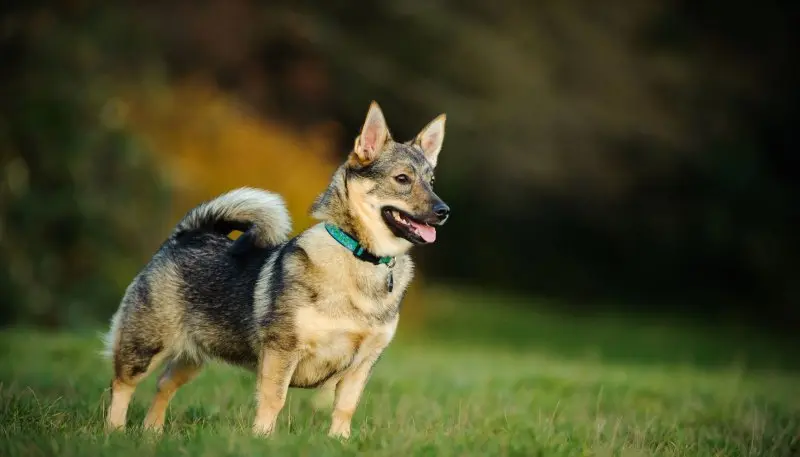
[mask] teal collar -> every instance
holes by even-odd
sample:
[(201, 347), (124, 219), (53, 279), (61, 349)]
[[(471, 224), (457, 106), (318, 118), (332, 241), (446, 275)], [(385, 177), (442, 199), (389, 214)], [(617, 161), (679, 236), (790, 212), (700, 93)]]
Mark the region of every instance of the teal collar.
[(325, 227), (328, 233), (338, 242), (352, 252), (354, 256), (361, 260), (375, 264), (375, 265), (384, 264), (390, 265), (394, 261), (394, 257), (387, 256), (383, 257), (379, 257), (369, 252), (354, 238), (336, 226), (330, 223), (325, 223)]

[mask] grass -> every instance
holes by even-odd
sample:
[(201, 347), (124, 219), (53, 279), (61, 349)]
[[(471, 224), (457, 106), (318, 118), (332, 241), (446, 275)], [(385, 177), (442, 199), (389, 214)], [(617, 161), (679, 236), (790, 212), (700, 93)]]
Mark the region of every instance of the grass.
[(3, 332), (0, 344), (0, 456), (144, 456), (300, 455), (317, 456), (365, 454), (383, 456), (433, 455), (582, 456), (800, 456), (800, 375), (786, 343), (738, 328), (705, 328), (690, 324), (615, 317), (577, 318), (532, 311), (512, 310), (504, 297), (436, 295), (437, 306), (422, 330), (402, 331), (374, 372), (354, 421), (353, 438), (344, 443), (326, 438), (328, 414), (311, 409), (309, 392), (293, 389), (274, 436), (265, 440), (249, 434), (254, 411), (254, 375), (216, 364), (179, 392), (168, 412), (166, 433), (161, 437), (148, 436), (139, 427), (154, 389), (154, 378), (142, 384), (131, 407), (128, 432), (106, 436), (102, 430), (111, 367), (96, 355), (100, 344), (94, 333), (50, 334), (20, 329)]

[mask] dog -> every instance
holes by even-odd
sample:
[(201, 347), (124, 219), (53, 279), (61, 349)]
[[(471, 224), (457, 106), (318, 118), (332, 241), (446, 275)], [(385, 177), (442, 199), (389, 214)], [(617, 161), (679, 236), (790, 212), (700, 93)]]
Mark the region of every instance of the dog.
[[(272, 433), (290, 387), (316, 388), (335, 393), (329, 436), (348, 439), (351, 432), (351, 420), (374, 365), (392, 339), (397, 327), (400, 304), (413, 275), (410, 247), (435, 242), (437, 228), (449, 219), (450, 209), (433, 191), (434, 172), (445, 134), (445, 114), (436, 117), (410, 142), (394, 142), (380, 107), (372, 101), (360, 133), (345, 162), (336, 170), (328, 187), (313, 203), (310, 214), (320, 222), (290, 240), (291, 220), (282, 198), (272, 192), (251, 188), (236, 189), (191, 209), (128, 287), (106, 335), (106, 350), (113, 363), (112, 397), (106, 419), (107, 430), (124, 429), (128, 406), (137, 384), (162, 364), (166, 365), (157, 382), (157, 392), (144, 421), (145, 430), (162, 431), (168, 403), (179, 388), (194, 378), (209, 359), (216, 359), (254, 371), (257, 377), (257, 409), (252, 431), (263, 436)], [(242, 233), (234, 241), (229, 235), (236, 230)]]

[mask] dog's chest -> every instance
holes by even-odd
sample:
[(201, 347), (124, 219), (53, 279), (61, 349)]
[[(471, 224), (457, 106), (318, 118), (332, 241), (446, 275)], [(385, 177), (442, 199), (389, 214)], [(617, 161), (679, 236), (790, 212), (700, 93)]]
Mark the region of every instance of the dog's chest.
[(346, 316), (334, 316), (321, 312), (314, 308), (310, 307), (299, 310), (296, 316), (296, 334), (300, 351), (300, 360), (291, 383), (295, 387), (314, 387), (343, 374), (349, 369), (357, 366), (366, 358), (380, 353), (392, 339), (397, 325), (397, 319), (382, 323), (371, 323), (366, 320)]

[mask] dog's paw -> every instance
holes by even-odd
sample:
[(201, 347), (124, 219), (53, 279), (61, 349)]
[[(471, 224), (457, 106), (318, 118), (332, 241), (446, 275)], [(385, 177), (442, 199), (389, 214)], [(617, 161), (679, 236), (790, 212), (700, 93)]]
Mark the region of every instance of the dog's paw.
[(349, 425), (347, 426), (333, 424), (328, 434), (329, 437), (338, 439), (342, 440), (346, 440), (350, 438), (351, 432)]
[(163, 432), (163, 424), (159, 425), (155, 424), (149, 424), (145, 423), (143, 427), (144, 432), (149, 434), (156, 435), (161, 435)]
[(272, 433), (274, 428), (273, 424), (257, 424), (259, 423), (253, 425), (253, 434), (260, 437), (269, 437)]
[(157, 435), (162, 433), (164, 426), (163, 418), (161, 419), (155, 418), (148, 415), (145, 419), (143, 424), (143, 428), (145, 432), (152, 434), (156, 434)]

